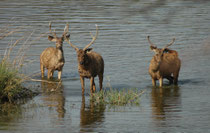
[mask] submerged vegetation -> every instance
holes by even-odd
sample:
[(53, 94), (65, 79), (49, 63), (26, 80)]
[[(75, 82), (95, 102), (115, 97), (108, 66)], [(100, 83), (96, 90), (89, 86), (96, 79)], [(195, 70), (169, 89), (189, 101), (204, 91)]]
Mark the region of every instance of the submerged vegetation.
[(119, 90), (115, 89), (111, 89), (109, 90), (102, 90), (98, 92), (92, 94), (91, 97), (91, 101), (94, 101), (96, 105), (97, 104), (108, 104), (112, 106), (118, 105), (116, 106), (133, 105), (139, 105), (140, 103), (140, 97), (144, 92), (145, 91), (140, 91), (137, 89), (125, 89)]

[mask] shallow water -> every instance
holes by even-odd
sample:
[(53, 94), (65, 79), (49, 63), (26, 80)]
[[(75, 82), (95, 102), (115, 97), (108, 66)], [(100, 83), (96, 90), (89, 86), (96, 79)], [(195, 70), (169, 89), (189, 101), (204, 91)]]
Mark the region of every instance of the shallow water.
[[(47, 38), (48, 26), (49, 21), (52, 21), (52, 28), (56, 29), (57, 35), (61, 36), (66, 23), (70, 23), (70, 31), (72, 43), (82, 48), (91, 41), (89, 33), (91, 31), (95, 35), (95, 24), (99, 25), (99, 34), (98, 38), (92, 47), (103, 56), (105, 62), (104, 85), (105, 88), (125, 88), (137, 88), (146, 91), (141, 98), (141, 106), (128, 106), (115, 109), (104, 106), (95, 106), (89, 100), (89, 81), (86, 79), (86, 96), (82, 98), (81, 91), (81, 87), (77, 70), (77, 65), (76, 52), (64, 41), (64, 53), (66, 62), (63, 71), (61, 84), (53, 83), (28, 82), (28, 85), (37, 87), (42, 93), (29, 101), (16, 107), (11, 107), (6, 111), (0, 111), (0, 132), (80, 132), (209, 132), (210, 114), (210, 90), (209, 92), (210, 80), (209, 74), (210, 66), (210, 33), (210, 2), (203, 0), (178, 0), (174, 1), (156, 0), (129, 0), (113, 1), (109, 0), (105, 1), (82, 0), (64, 1), (28, 1), (24, 0), (20, 1), (15, 0), (11, 1), (5, 0), (0, 2), (0, 28), (11, 31), (19, 28), (17, 32), (1, 40), (0, 56), (4, 55), (4, 51), (8, 47), (8, 43), (12, 44), (19, 38), (24, 37), (14, 49), (10, 56), (16, 56), (21, 45), (19, 44), (24, 44), (27, 48), (25, 64), (23, 72), (29, 75), (33, 75), (39, 72), (39, 55), (46, 48), (50, 46), (54, 46), (54, 43), (49, 42)], [(168, 86), (164, 87), (163, 90), (152, 88), (151, 81), (148, 71), (149, 62), (153, 54), (149, 49), (149, 45), (146, 38), (149, 34), (152, 41), (159, 47), (163, 47), (174, 37), (177, 39), (171, 48), (177, 50), (182, 61), (178, 87)], [(39, 74), (32, 77), (35, 79), (41, 79)], [(96, 85), (98, 89), (98, 79), (96, 79)], [(2, 29), (0, 35), (4, 33)], [(56, 80), (57, 73), (54, 76)], [(167, 80), (163, 83), (167, 84)]]

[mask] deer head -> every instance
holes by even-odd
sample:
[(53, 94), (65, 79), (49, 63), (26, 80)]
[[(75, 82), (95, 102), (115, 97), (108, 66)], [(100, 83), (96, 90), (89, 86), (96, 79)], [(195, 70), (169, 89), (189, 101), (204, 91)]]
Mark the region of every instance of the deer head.
[(148, 41), (150, 45), (150, 49), (155, 53), (154, 57), (157, 62), (160, 63), (162, 59), (163, 53), (167, 51), (169, 46), (173, 44), (175, 40), (175, 38), (173, 38), (173, 40), (163, 48), (161, 49), (162, 48), (157, 48), (157, 46), (153, 44), (150, 40), (150, 36), (147, 36)]
[(62, 48), (62, 45), (65, 38), (70, 38), (70, 34), (67, 34), (66, 30), (64, 28), (64, 31), (62, 35), (62, 37), (57, 37), (56, 34), (55, 29), (54, 32), (52, 32), (51, 27), (51, 21), (49, 24), (49, 29), (50, 33), (54, 36), (50, 36), (49, 34), (48, 39), (49, 41), (56, 42), (56, 48)]
[[(70, 45), (70, 46), (74, 48), (77, 53), (77, 55), (78, 63), (83, 66), (84, 66), (88, 63), (88, 59), (87, 52), (91, 51), (92, 49), (93, 48), (89, 48), (95, 41), (98, 35), (98, 27), (96, 24), (96, 34), (94, 37), (90, 31), (91, 38), (92, 36), (92, 41), (88, 44), (82, 49), (80, 49), (71, 43), (70, 39), (68, 38), (66, 38), (66, 40)], [(68, 32), (69, 27), (68, 23), (65, 29), (66, 32)]]

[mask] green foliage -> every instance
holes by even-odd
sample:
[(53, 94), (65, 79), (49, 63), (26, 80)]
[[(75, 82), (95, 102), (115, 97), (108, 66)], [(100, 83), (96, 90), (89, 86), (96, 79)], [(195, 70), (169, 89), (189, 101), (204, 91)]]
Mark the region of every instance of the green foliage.
[(138, 105), (139, 105), (140, 99), (140, 97), (143, 93), (143, 91), (140, 91), (136, 89), (127, 89), (119, 90), (115, 89), (111, 89), (106, 91), (102, 90), (96, 93), (93, 93), (91, 96), (91, 100), (95, 102), (97, 104), (109, 104), (113, 106), (115, 105), (122, 106), (130, 104), (133, 105), (133, 104)]
[(0, 63), (0, 103), (7, 101), (12, 102), (16, 99), (21, 95), (22, 95), (24, 89), (21, 84), (22, 82), (22, 80), (19, 75), (18, 70), (9, 63), (3, 59)]

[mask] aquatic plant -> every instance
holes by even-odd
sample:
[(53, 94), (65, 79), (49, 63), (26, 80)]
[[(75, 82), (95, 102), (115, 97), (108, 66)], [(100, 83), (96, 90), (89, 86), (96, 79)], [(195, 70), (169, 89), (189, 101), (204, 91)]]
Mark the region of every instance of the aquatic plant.
[(139, 105), (140, 103), (140, 97), (144, 92), (145, 91), (140, 91), (137, 89), (125, 89), (119, 90), (110, 88), (112, 89), (108, 90), (102, 90), (96, 93), (93, 93), (90, 98), (92, 99), (90, 100), (95, 102), (95, 104), (108, 104), (113, 106), (117, 105), (118, 106), (122, 106), (130, 104), (133, 105)]

